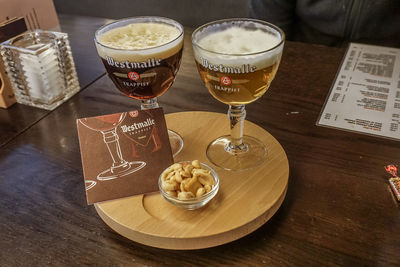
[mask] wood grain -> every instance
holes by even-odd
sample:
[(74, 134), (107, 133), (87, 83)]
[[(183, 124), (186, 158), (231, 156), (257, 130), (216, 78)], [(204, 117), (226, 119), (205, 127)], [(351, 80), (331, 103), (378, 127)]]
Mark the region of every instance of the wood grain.
[[(255, 124), (245, 121), (245, 134), (252, 136), (257, 136), (268, 148), (268, 159), (260, 166), (252, 170), (237, 172), (232, 172), (216, 169), (220, 178), (220, 188), (216, 197), (204, 208), (193, 211), (186, 211), (174, 206), (163, 199), (159, 193), (138, 196), (99, 203), (95, 205), (97, 211), (101, 218), (113, 229), (120, 234), (137, 242), (151, 246), (170, 249), (195, 249), (211, 247), (227, 243), (242, 237), (256, 230), (273, 216), (283, 202), (287, 189), (289, 173), (289, 167), (285, 152), (278, 142), (267, 132)], [(205, 155), (205, 151), (209, 143), (218, 137), (227, 134), (221, 125), (229, 123), (226, 116), (220, 113), (200, 112), (183, 112), (168, 114), (166, 118), (168, 127), (181, 135), (184, 140), (184, 148), (174, 161), (180, 161), (197, 159), (210, 165)]]

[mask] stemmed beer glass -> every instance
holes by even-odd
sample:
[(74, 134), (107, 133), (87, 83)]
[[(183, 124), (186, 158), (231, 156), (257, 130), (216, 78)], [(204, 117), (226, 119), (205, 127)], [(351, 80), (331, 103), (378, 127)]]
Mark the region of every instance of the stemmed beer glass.
[(267, 150), (264, 144), (254, 137), (243, 135), (243, 123), (246, 115), (245, 106), (261, 97), (267, 90), (277, 71), (280, 61), (283, 49), (285, 37), (283, 31), (276, 26), (264, 21), (249, 19), (225, 19), (206, 24), (196, 29), (193, 33), (192, 38), (195, 60), (201, 77), (212, 96), (221, 102), (229, 105), (228, 115), (230, 120), (231, 134), (219, 137), (209, 145), (206, 152), (209, 160), (214, 164), (227, 170), (246, 170), (261, 164), (267, 158)]
[[(98, 53), (101, 58), (109, 76), (118, 89), (126, 95), (132, 98), (141, 100), (141, 109), (158, 108), (157, 97), (162, 95), (170, 88), (174, 81), (180, 65), (183, 47), (183, 29), (182, 25), (171, 19), (159, 17), (135, 17), (133, 18), (122, 19), (106, 25), (97, 30), (95, 34), (95, 42)], [(174, 156), (180, 152), (183, 146), (183, 140), (178, 134), (168, 129), (171, 148)]]
[[(124, 160), (122, 154), (119, 142), (119, 138), (116, 129), (119, 124), (124, 120), (126, 116), (126, 112), (119, 114), (111, 114), (96, 118), (85, 118), (79, 120), (83, 125), (92, 130), (101, 132), (103, 136), (103, 140), (107, 146), (110, 155), (113, 162), (110, 168), (107, 169), (98, 174), (97, 179), (101, 181), (115, 179), (123, 176), (128, 175), (139, 170), (144, 167), (146, 163), (142, 161), (136, 161), (128, 162)], [(94, 186), (96, 182), (89, 180), (93, 183), (87, 187), (87, 190)]]

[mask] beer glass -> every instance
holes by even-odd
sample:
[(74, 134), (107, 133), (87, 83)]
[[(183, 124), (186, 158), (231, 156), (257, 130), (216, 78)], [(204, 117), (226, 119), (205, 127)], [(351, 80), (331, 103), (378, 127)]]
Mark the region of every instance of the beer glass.
[[(123, 159), (121, 150), (119, 142), (119, 138), (116, 130), (117, 126), (125, 119), (127, 113), (126, 112), (119, 114), (111, 114), (96, 118), (90, 118), (78, 119), (83, 125), (92, 130), (101, 132), (103, 136), (103, 140), (106, 144), (112, 160), (113, 162), (110, 168), (107, 169), (98, 174), (97, 179), (101, 181), (115, 179), (123, 176), (128, 175), (139, 170), (144, 167), (146, 163), (142, 161), (136, 161), (128, 162)], [(93, 180), (92, 182), (87, 188), (87, 190), (92, 188), (96, 184)]]
[(228, 170), (243, 170), (250, 169), (259, 165), (267, 158), (267, 150), (264, 144), (255, 137), (243, 135), (243, 124), (246, 114), (245, 105), (255, 101), (267, 91), (277, 71), (281, 58), (285, 37), (283, 31), (276, 26), (264, 21), (249, 19), (225, 19), (206, 24), (196, 29), (191, 36), (196, 64), (201, 77), (212, 96), (221, 102), (229, 105), (228, 115), (230, 120), (230, 134), (218, 138), (209, 145), (206, 152), (208, 159), (215, 165)]
[[(98, 53), (106, 69), (109, 76), (117, 88), (124, 94), (132, 98), (141, 100), (141, 109), (149, 109), (158, 107), (157, 97), (161, 96), (170, 88), (174, 81), (180, 65), (183, 47), (183, 27), (177, 22), (168, 18), (156, 17), (136, 17), (132, 18), (122, 19), (106, 25), (97, 30), (95, 34), (95, 42)], [(183, 146), (183, 139), (175, 132), (168, 130), (169, 137), (173, 154), (175, 156), (180, 152)]]

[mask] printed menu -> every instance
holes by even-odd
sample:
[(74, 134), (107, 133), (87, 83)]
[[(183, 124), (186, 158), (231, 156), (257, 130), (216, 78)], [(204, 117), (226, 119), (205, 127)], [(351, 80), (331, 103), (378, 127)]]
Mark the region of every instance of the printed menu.
[(173, 163), (173, 159), (163, 112), (161, 108), (126, 112), (78, 119), (77, 124), (87, 200), (88, 204), (140, 194), (158, 191), (158, 178), (164, 169)]
[(400, 49), (354, 43), (351, 43), (349, 46), (339, 71), (328, 96), (323, 109), (317, 122), (317, 125), (331, 127), (400, 140)]

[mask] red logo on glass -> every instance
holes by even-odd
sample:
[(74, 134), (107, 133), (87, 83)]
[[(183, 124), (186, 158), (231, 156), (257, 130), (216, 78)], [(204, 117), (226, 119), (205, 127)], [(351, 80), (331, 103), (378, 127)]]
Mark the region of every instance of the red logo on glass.
[(134, 81), (137, 81), (140, 77), (138, 73), (136, 72), (132, 72), (128, 73), (129, 80), (130, 79)]
[(220, 79), (221, 84), (226, 86), (231, 84), (231, 80), (230, 78), (226, 76), (222, 76)]

